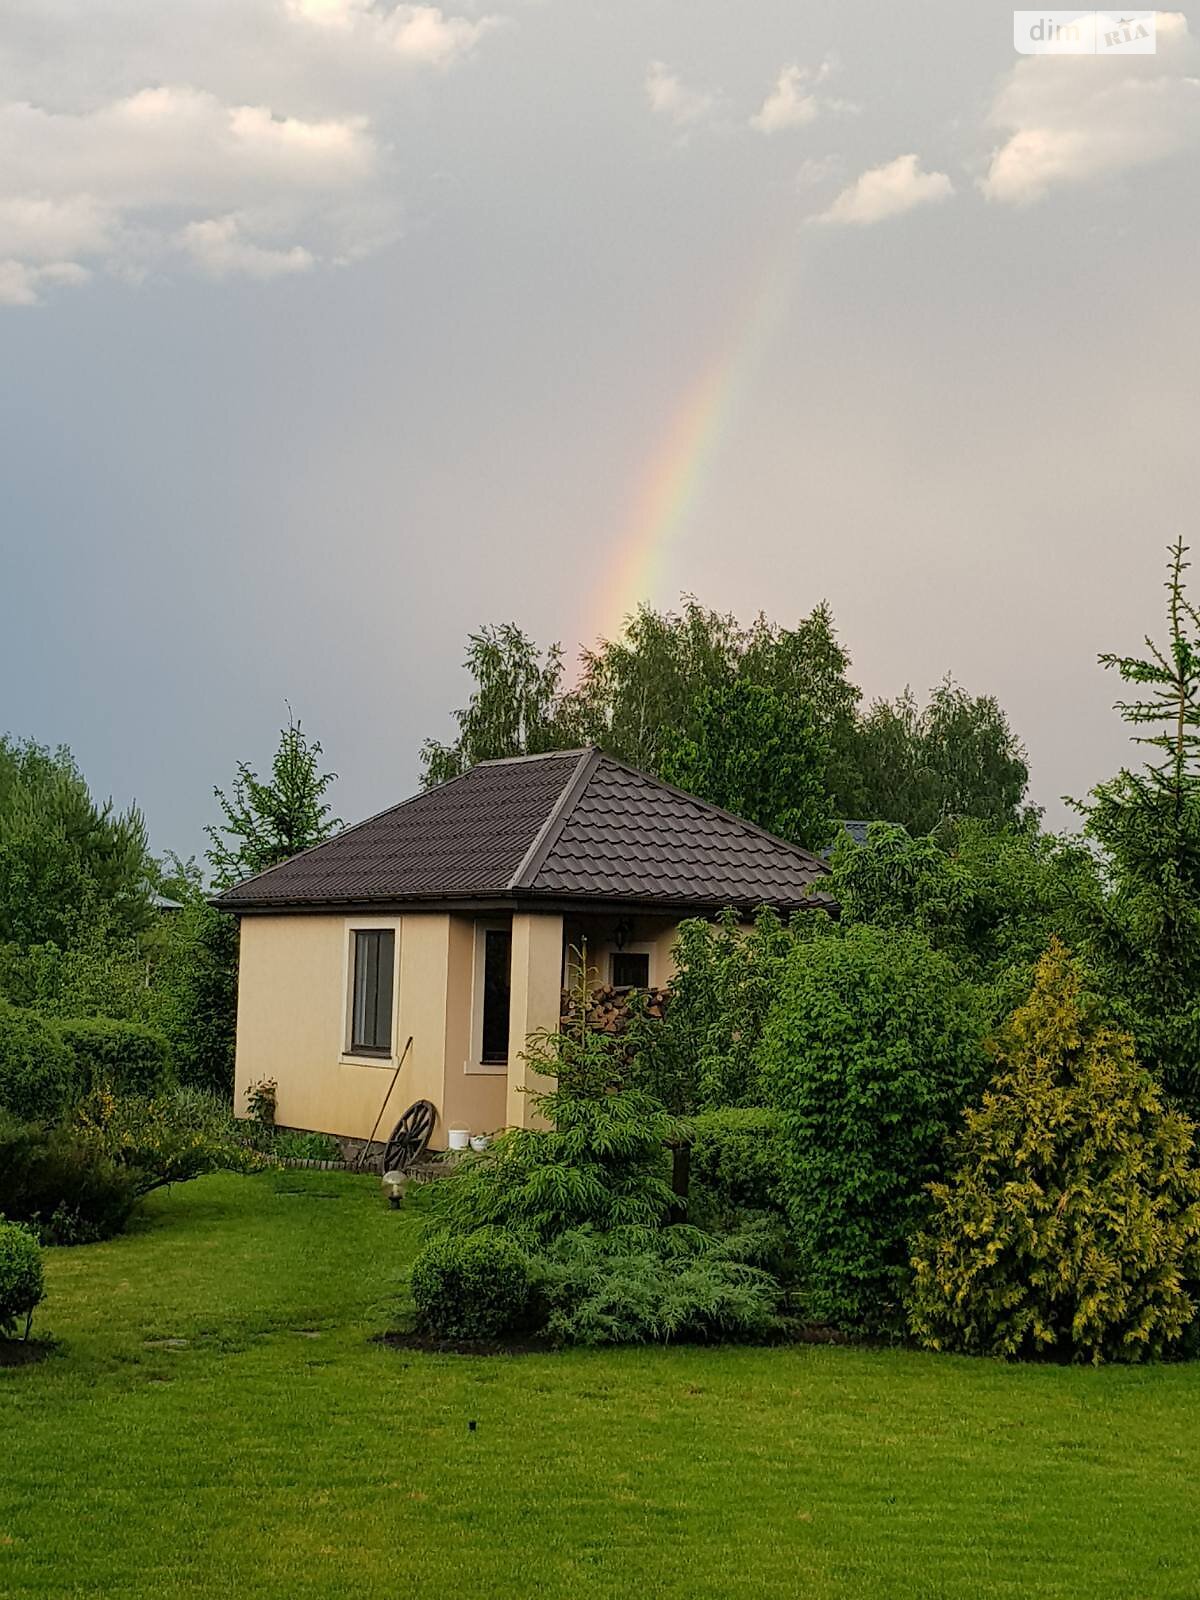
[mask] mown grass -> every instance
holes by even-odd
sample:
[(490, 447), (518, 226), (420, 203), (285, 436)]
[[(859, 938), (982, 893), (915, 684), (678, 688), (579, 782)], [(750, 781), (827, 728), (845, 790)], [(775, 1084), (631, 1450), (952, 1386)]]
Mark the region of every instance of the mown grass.
[(137, 1231), (110, 1244), (49, 1253), (50, 1299), (39, 1320), (60, 1350), (40, 1366), (0, 1371), (0, 1596), (192, 1597), (197, 1596), (586, 1596), (1022, 1597), (1193, 1597), (1200, 1594), (1198, 1368), (1092, 1370), (1011, 1367), (902, 1352), (826, 1348), (637, 1350), (478, 1358), (403, 1353), (371, 1341), (395, 1321), (399, 1279), (416, 1240), (416, 1221), (386, 1211), (371, 1180), (295, 1171), (254, 1178), (214, 1177), (154, 1199)]

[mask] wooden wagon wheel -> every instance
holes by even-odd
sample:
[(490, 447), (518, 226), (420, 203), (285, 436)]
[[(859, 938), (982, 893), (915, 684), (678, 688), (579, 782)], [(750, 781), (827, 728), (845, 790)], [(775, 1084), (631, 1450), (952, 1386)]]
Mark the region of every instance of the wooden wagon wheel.
[(382, 1171), (406, 1171), (419, 1160), (427, 1147), (437, 1120), (437, 1110), (429, 1100), (418, 1100), (406, 1110), (396, 1125), (385, 1147)]

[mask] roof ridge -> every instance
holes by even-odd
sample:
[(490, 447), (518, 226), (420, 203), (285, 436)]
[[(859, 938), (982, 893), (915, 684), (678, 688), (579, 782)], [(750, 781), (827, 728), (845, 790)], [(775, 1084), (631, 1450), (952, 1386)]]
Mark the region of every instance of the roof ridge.
[(524, 855), (508, 885), (510, 889), (529, 888), (546, 857), (551, 851), (602, 756), (602, 752), (594, 746), (584, 748), (574, 769)]
[(563, 759), (571, 756), (580, 757), (598, 749), (595, 745), (545, 751), (498, 758), (490, 758), (475, 763), (470, 770), (504, 764), (527, 763), (550, 759)]

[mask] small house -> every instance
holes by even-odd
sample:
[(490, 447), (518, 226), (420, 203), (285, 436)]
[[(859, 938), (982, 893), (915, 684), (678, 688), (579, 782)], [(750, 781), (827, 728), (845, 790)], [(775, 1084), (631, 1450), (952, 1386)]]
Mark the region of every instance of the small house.
[(667, 985), (679, 921), (733, 907), (746, 916), (765, 903), (785, 914), (813, 903), (810, 892), (828, 870), (820, 859), (722, 810), (591, 748), (480, 763), (460, 777), (415, 796), (228, 890), (215, 902), (241, 919), (235, 1103), (241, 1108), (252, 1082), (275, 1080), (278, 1124), (362, 1140), (370, 1135), (398, 1065), (404, 1060), (383, 1121), (385, 1131), (410, 1102), (427, 1098), (438, 1111), (435, 1149), (453, 1124), (478, 1132), (530, 1123), (532, 1070), (522, 1057), (530, 1034), (558, 1026), (563, 986), (582, 949), (592, 981), (624, 989)]

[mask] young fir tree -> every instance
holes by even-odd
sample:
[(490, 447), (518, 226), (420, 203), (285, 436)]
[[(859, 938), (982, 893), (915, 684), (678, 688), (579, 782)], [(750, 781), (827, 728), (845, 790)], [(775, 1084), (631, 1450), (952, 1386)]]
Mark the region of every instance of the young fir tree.
[(248, 764), (240, 761), (230, 797), (217, 787), (213, 790), (226, 819), (221, 825), (206, 829), (212, 845), (207, 853), (217, 887), (224, 888), (327, 839), (344, 824), (332, 815), (324, 796), (337, 774), (320, 772), (318, 758), (323, 754), (321, 742), (307, 739), (298, 720), (292, 720), (289, 707), (289, 721), (281, 736), (268, 781), (261, 780)]
[(1105, 655), (1100, 660), (1136, 689), (1138, 697), (1116, 704), (1124, 719), (1137, 730), (1136, 739), (1156, 753), (1140, 771), (1125, 770), (1095, 790), (1085, 810), (1087, 834), (1106, 856), (1112, 886), (1095, 933), (1093, 955), (1113, 993), (1120, 998), (1143, 1058), (1157, 1070), (1167, 1091), (1195, 1108), (1200, 1090), (1200, 615), (1185, 593), (1186, 548), (1180, 540), (1171, 549), (1168, 576), (1168, 641), (1162, 647), (1147, 637), (1145, 657)]
[(1189, 1289), (1200, 1273), (1200, 1174), (1193, 1155), (1193, 1124), (1180, 1113), (1164, 1109), (1160, 1088), (1136, 1060), (1131, 1036), (1103, 1023), (1064, 947), (1055, 940), (1039, 963), (1029, 1000), (1014, 1013), (998, 1044), (998, 1070), (954, 1145), (955, 1169), (947, 1182), (931, 1185), (935, 1215), (913, 1242), (909, 1324), (917, 1338), (930, 1348), (1004, 1357), (1046, 1356), (1089, 1362), (1154, 1358), (1176, 1346), (1196, 1315)]

